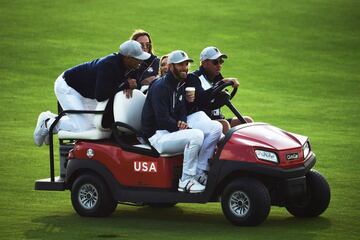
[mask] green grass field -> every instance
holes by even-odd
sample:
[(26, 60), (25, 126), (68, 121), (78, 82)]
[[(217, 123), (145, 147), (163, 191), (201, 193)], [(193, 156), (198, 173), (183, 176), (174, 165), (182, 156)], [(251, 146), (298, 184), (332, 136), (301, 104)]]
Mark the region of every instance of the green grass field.
[[(0, 131), (2, 139), (0, 143), (0, 239), (234, 239), (359, 239), (360, 229), (360, 206), (358, 198), (360, 193), (360, 172), (356, 152), (360, 145), (360, 2), (356, 0), (340, 0), (252, 1), (246, 0), (196, 1), (17, 1), (0, 0)], [(103, 219), (83, 218), (76, 215), (71, 206), (69, 191), (63, 192), (34, 192), (34, 180), (49, 177), (48, 149), (35, 147), (32, 136), (38, 113), (45, 110), (57, 110), (53, 86), (55, 79), (62, 71), (79, 63), (103, 56), (118, 49), (119, 44), (127, 39), (135, 28), (143, 28), (151, 33), (157, 54), (161, 55), (176, 49), (183, 49), (196, 60), (191, 69), (197, 69), (200, 50), (214, 44), (230, 57), (223, 66), (224, 76), (239, 77), (241, 88), (233, 103), (245, 114), (250, 115), (257, 121), (267, 122), (287, 130), (309, 136), (318, 160), (316, 168), (326, 176), (332, 190), (332, 198), (329, 208), (321, 217), (314, 219), (295, 219), (282, 208), (273, 207), (267, 221), (255, 228), (241, 228), (233, 226), (225, 220), (219, 204), (180, 204), (171, 209), (156, 210), (146, 207), (135, 207), (120, 205), (111, 217)]]

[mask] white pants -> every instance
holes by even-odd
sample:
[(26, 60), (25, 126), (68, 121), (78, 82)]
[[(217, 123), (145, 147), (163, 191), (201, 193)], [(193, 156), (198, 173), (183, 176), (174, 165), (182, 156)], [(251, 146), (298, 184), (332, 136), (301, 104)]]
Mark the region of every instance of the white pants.
[[(56, 79), (54, 88), (55, 94), (63, 110), (95, 110), (98, 102), (94, 99), (85, 98), (79, 93), (74, 89), (67, 84), (63, 78), (63, 73)], [(96, 127), (93, 123), (94, 119), (94, 114), (69, 114), (61, 118), (57, 125), (54, 129), (55, 134), (60, 130), (64, 130), (74, 132), (78, 132), (87, 130)], [(54, 119), (50, 119), (48, 125), (49, 127), (53, 123)]]
[(199, 174), (200, 170), (204, 171), (208, 171), (209, 169), (208, 161), (213, 155), (218, 142), (221, 136), (222, 132), (222, 124), (217, 121), (212, 120), (208, 117), (206, 113), (202, 111), (199, 111), (188, 116), (187, 119), (188, 126), (193, 129), (198, 129), (202, 131), (204, 135), (204, 141), (199, 153), (199, 160), (197, 168), (197, 174)]
[(156, 132), (149, 140), (152, 146), (160, 153), (176, 153), (183, 152), (184, 155), (183, 160), (183, 173), (191, 176), (195, 176), (197, 168), (199, 153), (204, 139), (204, 135), (202, 131), (197, 129), (186, 129), (170, 133), (166, 130), (157, 130)]

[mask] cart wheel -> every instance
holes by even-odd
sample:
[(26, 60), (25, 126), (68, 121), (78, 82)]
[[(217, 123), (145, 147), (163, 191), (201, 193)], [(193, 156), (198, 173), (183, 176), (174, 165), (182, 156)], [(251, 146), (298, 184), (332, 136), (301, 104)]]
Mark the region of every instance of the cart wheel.
[(222, 209), (225, 216), (229, 221), (235, 225), (242, 226), (254, 226), (258, 225), (264, 221), (267, 217), (269, 213), (270, 209), (271, 202), (269, 193), (266, 187), (259, 181), (255, 179), (247, 178), (241, 178), (229, 184), (225, 189), (222, 196), (221, 201)]
[(288, 212), (297, 217), (316, 217), (322, 214), (327, 208), (329, 204), (330, 200), (330, 188), (326, 180), (319, 172), (312, 170), (306, 175), (307, 185), (307, 195), (301, 200), (303, 201), (287, 206), (286, 208)]
[(78, 214), (82, 216), (91, 217), (103, 217), (108, 216), (116, 209), (117, 203), (113, 198), (103, 180), (94, 174), (85, 174), (78, 177), (75, 181), (72, 187), (71, 192), (71, 198), (73, 207)]
[(173, 207), (178, 203), (174, 203), (172, 202), (170, 203), (146, 203), (146, 205), (148, 205), (153, 208), (168, 208)]

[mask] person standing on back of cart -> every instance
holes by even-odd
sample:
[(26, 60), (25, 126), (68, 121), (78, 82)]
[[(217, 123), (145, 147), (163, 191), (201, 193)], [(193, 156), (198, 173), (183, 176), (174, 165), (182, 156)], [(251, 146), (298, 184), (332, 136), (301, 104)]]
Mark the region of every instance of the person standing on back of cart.
[[(219, 108), (212, 107), (222, 102), (221, 96), (219, 96), (213, 102), (210, 98), (211, 88), (222, 82), (233, 82), (233, 88), (237, 88), (240, 84), (236, 78), (224, 78), (221, 73), (222, 66), (227, 55), (221, 53), (219, 49), (215, 47), (211, 46), (203, 49), (200, 55), (200, 65), (199, 69), (195, 71), (188, 75), (187, 86), (190, 87), (195, 87), (196, 91), (195, 104), (196, 105), (192, 104), (191, 108), (195, 108), (195, 111), (201, 110), (207, 113), (211, 119), (217, 120), (223, 124), (224, 133), (226, 133), (229, 128), (240, 124), (240, 121), (236, 118), (225, 119), (225, 118), (221, 113)], [(244, 116), (245, 122), (253, 122), (252, 118), (248, 116)]]
[[(143, 51), (140, 42), (129, 40), (120, 45), (119, 52), (111, 54), (105, 57), (81, 64), (67, 70), (58, 77), (55, 82), (55, 93), (60, 104), (63, 110), (95, 110), (98, 103), (113, 98), (118, 91), (125, 90), (127, 96), (131, 97), (132, 92), (137, 86), (134, 74), (142, 62), (150, 57), (150, 54)], [(60, 130), (76, 132), (88, 130), (95, 127), (93, 123), (94, 114), (70, 114), (61, 118), (54, 130), (55, 134)], [(34, 141), (37, 146), (41, 146), (47, 138), (51, 124), (55, 121), (56, 115), (48, 111), (40, 113), (34, 133)]]

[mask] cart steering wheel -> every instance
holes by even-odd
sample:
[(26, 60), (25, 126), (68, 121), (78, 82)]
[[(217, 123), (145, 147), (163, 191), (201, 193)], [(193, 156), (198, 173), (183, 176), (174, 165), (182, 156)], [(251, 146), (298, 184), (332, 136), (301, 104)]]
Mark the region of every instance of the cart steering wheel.
[[(233, 88), (233, 89), (230, 95), (227, 93), (225, 100), (222, 104), (222, 106), (225, 105), (231, 110), (240, 121), (242, 123), (246, 123), (245, 119), (243, 118), (241, 114), (232, 104), (230, 100), (234, 97), (237, 91), (237, 88)], [(210, 95), (210, 99), (212, 100), (219, 96), (220, 92), (228, 86), (233, 85), (233, 82), (223, 82), (218, 85), (213, 87), (211, 92)]]
[[(227, 87), (233, 85), (233, 82), (225, 82), (221, 81), (223, 82), (218, 85), (213, 87), (213, 88), (210, 94), (210, 99), (212, 100), (216, 98), (219, 94), (223, 90)], [(233, 88), (233, 89), (229, 96), (229, 100), (230, 100), (235, 96), (237, 92), (237, 88)]]

